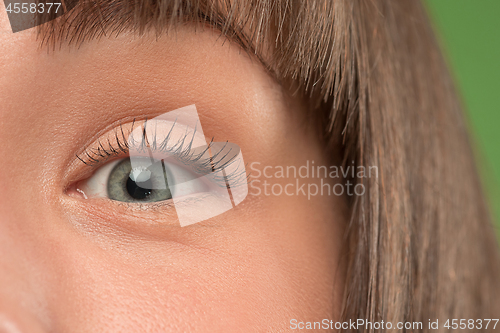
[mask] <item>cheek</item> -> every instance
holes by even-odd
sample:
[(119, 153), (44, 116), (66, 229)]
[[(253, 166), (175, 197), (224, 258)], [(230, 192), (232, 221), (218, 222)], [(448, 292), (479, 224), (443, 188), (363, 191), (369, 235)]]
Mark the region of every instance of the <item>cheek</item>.
[[(45, 253), (59, 253), (55, 256), (44, 255), (52, 263), (47, 272), (53, 272), (49, 280), (51, 313), (59, 314), (58, 326), (59, 330), (105, 331), (135, 327), (143, 331), (246, 332), (250, 326), (257, 331), (284, 331), (289, 329), (290, 319), (307, 320), (335, 319), (340, 304), (343, 271), (339, 261), (342, 244), (342, 227), (345, 220), (345, 211), (341, 198), (319, 196), (309, 200), (303, 196), (269, 195), (249, 196), (245, 201), (219, 218), (216, 226), (202, 223), (191, 226), (188, 236), (173, 237), (175, 231), (168, 231), (165, 237), (154, 240), (148, 237), (140, 238), (119, 230), (105, 231), (101, 228), (75, 230), (71, 228), (60, 229), (56, 236), (46, 235), (47, 247), (38, 250)], [(276, 144), (257, 153), (250, 148), (245, 151), (255, 154), (264, 165), (291, 165), (299, 167), (309, 160), (321, 164), (320, 150), (313, 139), (302, 132), (294, 144)], [(104, 225), (82, 213), (81, 224)], [(267, 181), (284, 186), (294, 180), (274, 178)], [(299, 133), (300, 126), (288, 128)]]
[[(335, 277), (334, 263), (330, 258), (335, 250), (325, 247), (317, 228), (303, 229), (299, 218), (315, 223), (306, 212), (293, 211), (289, 215), (277, 210), (265, 218), (246, 216), (240, 217), (241, 226), (223, 231), (224, 235), (210, 232), (211, 243), (204, 246), (183, 245), (177, 242), (162, 242), (140, 241), (112, 243), (105, 239), (98, 247), (93, 240), (77, 237), (69, 230), (65, 236), (61, 233), (38, 250), (43, 252), (50, 276), (46, 281), (51, 313), (57, 317), (58, 331), (87, 331), (102, 332), (133, 327), (143, 331), (246, 332), (250, 326), (257, 331), (266, 331), (270, 328), (285, 330), (292, 318), (331, 318)], [(58, 253), (58, 256), (47, 256), (49, 252)]]

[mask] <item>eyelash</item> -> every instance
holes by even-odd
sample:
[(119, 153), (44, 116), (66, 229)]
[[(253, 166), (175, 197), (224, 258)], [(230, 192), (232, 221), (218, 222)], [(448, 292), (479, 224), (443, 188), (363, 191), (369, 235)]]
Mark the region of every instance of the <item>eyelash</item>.
[[(225, 156), (232, 150), (230, 149), (226, 154), (222, 154), (228, 142), (227, 141), (222, 149), (209, 158), (202, 159), (202, 156), (214, 145), (213, 138), (204, 150), (199, 153), (193, 151), (192, 146), (196, 131), (196, 126), (189, 142), (186, 146), (185, 142), (189, 135), (187, 133), (173, 145), (170, 145), (170, 134), (176, 123), (172, 127), (169, 134), (162, 141), (159, 145), (156, 139), (156, 130), (153, 136), (153, 141), (151, 145), (146, 134), (147, 120), (145, 118), (141, 133), (142, 133), (139, 146), (134, 145), (137, 143), (132, 136), (131, 144), (133, 144), (132, 148), (145, 153), (147, 148), (155, 152), (159, 152), (174, 156), (180, 162), (191, 167), (196, 167), (195, 172), (206, 174), (213, 173), (223, 170), (233, 163), (237, 159), (232, 159), (228, 161), (223, 161)], [(82, 154), (76, 156), (81, 162), (88, 166), (96, 168), (99, 165), (103, 164), (114, 157), (121, 156), (124, 158), (129, 155), (130, 145), (125, 134), (128, 130), (130, 136), (136, 121), (135, 117), (131, 124), (130, 129), (124, 128), (125, 125), (120, 123), (119, 128), (115, 128), (114, 133), (116, 141), (116, 147), (107, 138), (107, 149), (99, 139), (97, 149), (93, 148), (86, 148)], [(213, 177), (216, 182), (222, 184), (231, 183), (231, 186), (238, 186), (243, 179), (247, 183), (250, 175), (246, 175), (245, 165), (241, 171), (238, 165), (234, 170), (219, 177)]]

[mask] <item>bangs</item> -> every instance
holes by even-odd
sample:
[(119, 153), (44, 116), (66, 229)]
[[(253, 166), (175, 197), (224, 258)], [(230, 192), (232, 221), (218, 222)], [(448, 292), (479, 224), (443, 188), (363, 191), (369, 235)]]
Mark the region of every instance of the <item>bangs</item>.
[(296, 87), (297, 91), (308, 91), (310, 96), (320, 94), (325, 101), (333, 96), (337, 106), (341, 105), (341, 95), (352, 96), (353, 88), (346, 83), (356, 81), (351, 78), (356, 54), (348, 42), (353, 37), (347, 36), (354, 31), (349, 19), (349, 5), (341, 1), (248, 0), (103, 0), (99, 1), (87, 0), (66, 0), (66, 8), (74, 8), (70, 12), (38, 27), (38, 37), (42, 45), (54, 49), (64, 44), (79, 46), (90, 40), (117, 36), (124, 32), (133, 32), (140, 36), (148, 32), (152, 32), (159, 36), (182, 24), (193, 24), (197, 27), (214, 29), (223, 37), (238, 44), (247, 52), (257, 57), (278, 82)]

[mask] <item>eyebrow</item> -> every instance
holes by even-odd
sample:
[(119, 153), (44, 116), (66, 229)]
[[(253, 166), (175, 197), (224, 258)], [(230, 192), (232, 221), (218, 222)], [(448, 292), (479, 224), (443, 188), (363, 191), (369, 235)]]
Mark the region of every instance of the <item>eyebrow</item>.
[[(252, 9), (252, 3), (257, 1), (246, 0), (248, 4), (236, 6), (232, 5), (230, 0), (87, 0), (60, 0), (65, 8), (70, 9), (65, 14), (37, 27), (37, 36), (41, 47), (47, 47), (55, 50), (65, 44), (79, 46), (86, 42), (104, 37), (117, 36), (126, 31), (132, 31), (140, 35), (153, 30), (158, 36), (169, 31), (173, 28), (183, 24), (194, 23), (199, 27), (209, 27), (219, 32), (221, 36), (241, 46), (242, 50), (257, 57), (269, 72), (272, 68), (264, 61), (261, 53), (258, 48), (259, 42), (263, 40), (263, 29), (254, 29), (252, 36), (247, 33), (252, 30), (251, 23), (259, 13)], [(48, 19), (41, 14), (37, 19), (41, 21)]]
[[(154, 31), (159, 36), (170, 31), (176, 27), (187, 24), (195, 24), (195, 29), (200, 28), (204, 29), (209, 28), (219, 33), (221, 37), (238, 45), (249, 57), (257, 60), (268, 74), (277, 82), (282, 85), (277, 68), (272, 60), (263, 56), (264, 43), (269, 39), (270, 26), (272, 11), (269, 4), (275, 0), (246, 0), (242, 1), (230, 0), (59, 0), (67, 11), (62, 15), (47, 22), (47, 18), (42, 14), (36, 19), (47, 23), (37, 26), (37, 36), (41, 48), (56, 50), (64, 45), (73, 45), (78, 47), (87, 42), (105, 37), (115, 37), (126, 31), (131, 31), (141, 36), (147, 32)], [(41, 2), (52, 0), (36, 0)]]

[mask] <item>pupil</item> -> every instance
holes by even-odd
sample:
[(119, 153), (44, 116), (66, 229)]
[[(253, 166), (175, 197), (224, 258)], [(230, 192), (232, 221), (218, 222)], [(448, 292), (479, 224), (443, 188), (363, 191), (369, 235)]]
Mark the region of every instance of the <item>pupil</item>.
[[(148, 179), (144, 181), (136, 181), (131, 178), (132, 174), (127, 180), (126, 187), (128, 194), (133, 198), (137, 200), (142, 200), (147, 198), (152, 192), (152, 182), (150, 176)], [(136, 177), (140, 179), (142, 177)]]

